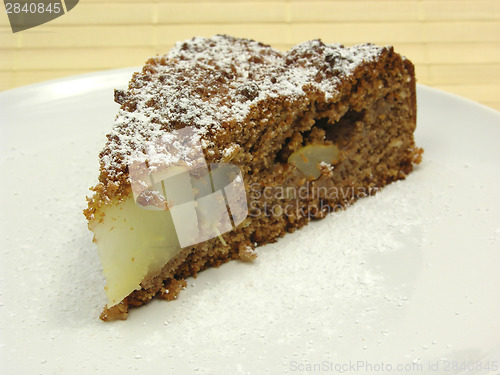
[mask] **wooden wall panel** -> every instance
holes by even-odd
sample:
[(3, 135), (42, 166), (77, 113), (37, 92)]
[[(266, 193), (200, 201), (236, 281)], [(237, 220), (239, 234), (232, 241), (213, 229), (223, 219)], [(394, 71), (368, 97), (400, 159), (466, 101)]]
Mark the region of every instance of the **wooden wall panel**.
[(255, 0), (82, 0), (71, 12), (49, 23), (15, 34), (11, 32), (4, 8), (0, 6), (0, 90), (70, 75), (143, 64), (149, 56), (166, 52), (176, 42), (197, 35), (208, 36), (218, 33), (224, 33), (257, 39), (284, 50), (299, 42), (313, 38), (349, 45), (369, 41), (384, 45), (391, 44), (415, 63), (419, 82), (446, 90), (473, 99), (500, 110), (500, 0)]

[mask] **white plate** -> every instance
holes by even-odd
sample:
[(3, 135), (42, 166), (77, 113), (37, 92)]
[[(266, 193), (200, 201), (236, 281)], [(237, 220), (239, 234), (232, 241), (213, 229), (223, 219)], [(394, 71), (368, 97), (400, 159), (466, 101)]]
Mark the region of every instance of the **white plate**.
[(155, 301), (131, 312), (127, 321), (104, 323), (97, 318), (105, 301), (100, 265), (82, 213), (89, 187), (97, 181), (98, 155), (118, 107), (113, 102), (113, 89), (126, 87), (132, 68), (49, 82), (0, 93), (1, 138), (0, 291), (1, 374), (105, 373), (145, 373), (254, 374), (362, 372), (439, 373), (492, 373), (500, 366), (500, 162), (500, 114), (478, 104), (422, 86), (418, 88), (419, 109), (416, 142), (425, 149), (423, 162), (406, 180), (390, 185), (374, 197), (364, 199), (346, 211), (314, 223), (272, 245), (258, 248), (259, 259), (252, 264), (234, 262), (201, 273), (174, 302)]

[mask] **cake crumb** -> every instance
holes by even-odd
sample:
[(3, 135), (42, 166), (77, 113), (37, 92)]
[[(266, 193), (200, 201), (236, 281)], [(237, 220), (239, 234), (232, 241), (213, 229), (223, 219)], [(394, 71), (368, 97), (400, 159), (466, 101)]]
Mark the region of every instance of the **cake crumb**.
[(241, 246), (239, 250), (239, 256), (241, 260), (247, 262), (255, 260), (257, 257), (257, 253), (253, 247), (247, 245), (245, 246)]
[(176, 299), (181, 290), (188, 285), (184, 279), (178, 280), (174, 278), (166, 280), (164, 284), (157, 295), (158, 298), (163, 299), (169, 301)]

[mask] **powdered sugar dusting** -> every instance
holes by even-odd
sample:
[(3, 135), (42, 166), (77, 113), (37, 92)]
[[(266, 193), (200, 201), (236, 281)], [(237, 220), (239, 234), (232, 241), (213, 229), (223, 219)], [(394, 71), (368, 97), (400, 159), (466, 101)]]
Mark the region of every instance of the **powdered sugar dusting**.
[(319, 40), (305, 42), (284, 53), (258, 42), (220, 35), (210, 38), (196, 37), (188, 41), (178, 43), (166, 55), (150, 59), (141, 72), (134, 75), (126, 92), (117, 92), (116, 99), (122, 105), (101, 157), (103, 168), (111, 178), (124, 172), (127, 164), (145, 155), (150, 143), (155, 143), (165, 132), (193, 125), (201, 139), (204, 149), (210, 153), (213, 138), (244, 122), (253, 107), (264, 101), (274, 98), (285, 97), (292, 102), (305, 97), (307, 91), (313, 90), (324, 94), (325, 100), (330, 100), (338, 94), (337, 88), (341, 80), (346, 78), (362, 63), (372, 61), (380, 54), (383, 48), (368, 44), (345, 48), (339, 44), (326, 45)]

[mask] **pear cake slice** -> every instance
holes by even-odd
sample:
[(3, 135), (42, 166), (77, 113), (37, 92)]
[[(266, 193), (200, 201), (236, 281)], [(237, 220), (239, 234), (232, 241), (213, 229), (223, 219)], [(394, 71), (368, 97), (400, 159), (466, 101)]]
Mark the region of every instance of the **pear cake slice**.
[[(126, 319), (130, 307), (145, 304), (154, 297), (170, 300), (175, 299), (188, 278), (205, 269), (235, 259), (254, 260), (256, 246), (272, 242), (314, 220), (352, 204), (356, 199), (371, 195), (390, 182), (405, 178), (421, 160), (422, 149), (415, 146), (413, 134), (416, 126), (416, 90), (413, 64), (390, 48), (364, 44), (350, 47), (314, 40), (302, 43), (285, 53), (251, 40), (218, 35), (210, 38), (197, 37), (177, 44), (165, 55), (149, 59), (141, 71), (133, 75), (127, 90), (115, 92), (115, 101), (120, 104), (120, 109), (100, 157), (100, 175), (84, 213), (98, 250), (106, 280), (107, 305), (101, 315), (102, 320)], [(224, 182), (216, 182), (215, 175), (220, 165), (233, 168)], [(189, 137), (169, 136), (190, 128)], [(170, 175), (158, 173), (165, 164), (169, 165)], [(195, 150), (198, 158), (193, 164), (189, 151)], [(172, 158), (171, 148), (176, 148), (177, 155)], [(196, 227), (195, 233), (186, 229)]]

